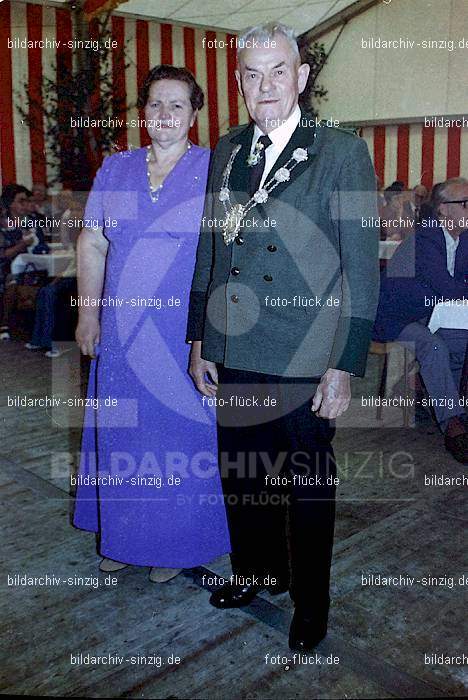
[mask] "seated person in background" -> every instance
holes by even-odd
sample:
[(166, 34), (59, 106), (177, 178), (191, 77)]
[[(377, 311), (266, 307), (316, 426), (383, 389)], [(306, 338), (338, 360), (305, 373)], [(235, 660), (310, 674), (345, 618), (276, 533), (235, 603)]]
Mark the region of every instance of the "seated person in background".
[[(46, 356), (51, 358), (58, 357), (61, 353), (53, 344), (53, 335), (56, 323), (57, 311), (57, 305), (77, 292), (76, 245), (81, 228), (80, 224), (83, 216), (83, 209), (78, 204), (74, 204), (73, 213), (70, 209), (68, 219), (62, 217), (61, 222), (66, 228), (68, 248), (74, 251), (75, 255), (65, 270), (50, 283), (40, 289), (37, 295), (34, 326), (30, 342), (26, 343), (25, 347), (30, 350), (44, 349)], [(69, 226), (64, 225), (68, 222)]]
[(430, 196), (427, 203), (427, 214), (426, 219), (434, 218), (438, 218), (435, 213), (435, 206), (438, 199), (438, 193), (443, 186), (444, 188), (445, 182), (438, 182), (433, 185), (431, 191)]
[(73, 191), (68, 189), (64, 189), (56, 194), (53, 205), (53, 211), (54, 215), (57, 219), (61, 218), (65, 211), (70, 208), (73, 204), (74, 200), (74, 196)]
[(430, 207), (428, 204), (428, 190), (424, 185), (418, 184), (412, 189), (413, 197), (411, 202), (411, 206), (415, 220), (415, 225), (419, 224), (423, 218), (428, 218), (428, 214), (430, 217), (431, 211)]
[(61, 229), (63, 234), (63, 228), (61, 224), (62, 218), (67, 218), (67, 211), (71, 210), (74, 206), (75, 199), (74, 194), (71, 190), (65, 189), (64, 190), (53, 192), (51, 198), (51, 215), (52, 225), (50, 229), (50, 236), (53, 241), (57, 243), (60, 243), (66, 247), (68, 246), (68, 237), (67, 235), (63, 241), (61, 235)]
[(2, 200), (0, 200), (0, 340), (10, 340), (9, 326), (10, 318), (12, 312), (16, 305), (16, 280), (13, 275), (9, 275), (11, 262), (18, 254), (25, 253), (34, 240), (34, 235), (29, 231), (24, 232), (21, 228), (9, 227), (8, 223), (13, 223)]
[(461, 377), (468, 337), (468, 332), (463, 330), (440, 329), (433, 335), (427, 326), (434, 304), (443, 300), (468, 299), (468, 287), (465, 283), (465, 275), (468, 271), (468, 208), (468, 180), (455, 177), (438, 186), (433, 203), (437, 219), (423, 220), (412, 237), (407, 238), (399, 247), (388, 264), (381, 285), (380, 297), (373, 337), (378, 342), (396, 341), (401, 342), (414, 352), (420, 366), (420, 372), (427, 391), (433, 402), (436, 419), (445, 436), (445, 446), (455, 459), (468, 464), (468, 446), (467, 417), (460, 396)]
[(34, 233), (36, 241), (37, 241), (31, 251), (34, 254), (43, 254), (49, 252), (49, 247), (46, 242), (43, 225), (43, 218), (37, 211), (33, 196), (31, 191), (27, 190), (26, 214), (27, 218), (27, 226)]
[(49, 248), (45, 242), (44, 232), (37, 222), (38, 216), (34, 209), (34, 204), (31, 199), (32, 193), (25, 187), (15, 184), (11, 184), (4, 187), (2, 193), (2, 202), (7, 214), (7, 226), (12, 229), (16, 228), (21, 230), (25, 233), (32, 233), (33, 237), (32, 241), (28, 247), (29, 252), (36, 253), (48, 252)]
[(397, 181), (384, 190), (385, 205), (380, 208), (381, 226), (381, 238), (384, 240), (389, 240), (402, 241), (406, 236), (406, 230), (403, 224), (404, 215), (403, 211), (405, 198), (405, 192), (402, 184)]
[(415, 228), (421, 221), (421, 207), (427, 199), (427, 190), (425, 186), (421, 184), (417, 185), (411, 190), (404, 191), (400, 196), (403, 204), (402, 209), (402, 217), (405, 223), (402, 240), (415, 232)]
[(67, 207), (63, 212), (60, 217), (59, 231), (60, 241), (63, 247), (67, 249), (74, 249), (77, 237), (82, 227), (83, 229), (83, 219), (84, 205), (72, 196), (67, 198)]
[(419, 219), (420, 223), (421, 221), (433, 219), (438, 217), (434, 212), (434, 203), (437, 199), (437, 193), (439, 189), (445, 185), (445, 182), (438, 182), (440, 183), (435, 183), (432, 187), (430, 195), (420, 204)]
[[(36, 214), (43, 220), (47, 219), (51, 220), (52, 216), (52, 206), (47, 194), (47, 190), (45, 185), (41, 183), (35, 183), (32, 187), (32, 195), (31, 199), (34, 204)], [(46, 233), (50, 232), (48, 226), (43, 226), (43, 228)]]
[(27, 210), (28, 206), (27, 202), (28, 198), (27, 194), (28, 192), (27, 188), (16, 184), (11, 184), (4, 187), (1, 195), (3, 219), (3, 225), (9, 229), (22, 229), (22, 224), (26, 223)]
[(379, 177), (377, 176), (376, 176), (377, 198), (377, 204), (379, 212), (379, 214), (381, 210), (386, 204), (383, 186), (381, 181)]

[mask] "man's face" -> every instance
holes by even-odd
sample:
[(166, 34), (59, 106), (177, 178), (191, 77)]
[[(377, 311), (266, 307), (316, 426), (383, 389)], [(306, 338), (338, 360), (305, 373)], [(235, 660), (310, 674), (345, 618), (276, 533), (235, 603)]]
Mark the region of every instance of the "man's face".
[(423, 185), (418, 185), (413, 188), (414, 195), (414, 201), (416, 206), (420, 206), (425, 200), (427, 197), (427, 190), (425, 186)]
[(240, 92), (244, 98), (250, 116), (264, 133), (268, 133), (282, 124), (292, 113), (298, 102), (298, 96), (305, 89), (310, 67), (306, 64), (301, 65), (285, 37), (280, 34), (275, 34), (273, 39), (268, 43), (264, 44), (260, 41), (258, 47), (246, 48), (239, 54), (239, 64), (235, 74)]
[[(458, 234), (468, 228), (468, 210), (463, 207), (463, 201), (468, 199), (468, 184), (461, 183), (452, 185), (446, 189), (444, 196), (444, 200), (454, 200), (454, 202), (448, 203), (440, 203), (439, 210), (442, 221), (444, 225), (444, 218), (447, 223), (446, 227), (452, 234)], [(468, 207), (468, 201), (466, 203)]]

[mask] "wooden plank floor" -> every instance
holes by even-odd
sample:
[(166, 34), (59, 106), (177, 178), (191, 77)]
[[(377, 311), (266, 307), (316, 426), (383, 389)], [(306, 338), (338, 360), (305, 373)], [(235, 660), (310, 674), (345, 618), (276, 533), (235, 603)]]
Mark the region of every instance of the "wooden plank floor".
[[(389, 411), (380, 425), (375, 418), (375, 409), (363, 408), (359, 398), (376, 392), (377, 366), (371, 357), (367, 378), (355, 381), (353, 406), (335, 440), (340, 479), (329, 635), (317, 648), (319, 663), (298, 663), (286, 645), (292, 606), (287, 594), (273, 597), (265, 593), (243, 610), (219, 611), (208, 605), (209, 590), (203, 587), (203, 574), (229, 575), (228, 557), (189, 571), (162, 586), (148, 582), (148, 568), (130, 567), (116, 574), (117, 585), (108, 585), (97, 567), (99, 560), (92, 535), (75, 530), (70, 524), (71, 506), (69, 473), (79, 446), (80, 410), (64, 415), (46, 408), (18, 408), (8, 404), (8, 398), (79, 394), (78, 356), (72, 344), (64, 356), (52, 361), (14, 341), (0, 345), (2, 376), (0, 463), (0, 523), (2, 538), (0, 693), (44, 696), (159, 698), (386, 698), (466, 696), (468, 666), (425, 663), (425, 654), (466, 655), (466, 630), (463, 625), (467, 588), (458, 582), (466, 571), (466, 486), (438, 487), (425, 485), (424, 475), (467, 476), (467, 471), (444, 452), (441, 436), (432, 424), (402, 429), (400, 411)], [(371, 576), (411, 576), (414, 582), (396, 586), (366, 585)], [(15, 585), (15, 576), (50, 576), (49, 585)], [(100, 664), (86, 664), (86, 655), (100, 658)], [(432, 585), (424, 585), (427, 576), (439, 577)], [(180, 657), (180, 663), (167, 663), (171, 657)]]

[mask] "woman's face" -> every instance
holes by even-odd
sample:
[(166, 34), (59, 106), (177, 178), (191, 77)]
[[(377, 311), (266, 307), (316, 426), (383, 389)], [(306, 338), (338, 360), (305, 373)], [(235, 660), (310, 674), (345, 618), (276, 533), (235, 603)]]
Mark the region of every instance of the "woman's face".
[(195, 123), (196, 113), (192, 108), (190, 100), (190, 87), (182, 81), (170, 79), (163, 79), (152, 83), (150, 89), (147, 103), (144, 110), (147, 130), (151, 140), (164, 145), (170, 145), (179, 141), (187, 140), (190, 127)]

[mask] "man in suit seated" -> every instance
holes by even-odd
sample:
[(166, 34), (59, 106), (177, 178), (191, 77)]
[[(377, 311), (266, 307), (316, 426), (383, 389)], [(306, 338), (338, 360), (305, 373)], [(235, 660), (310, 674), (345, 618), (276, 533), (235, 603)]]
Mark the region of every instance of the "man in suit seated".
[(374, 330), (374, 339), (383, 342), (397, 340), (413, 350), (420, 366), (420, 373), (430, 397), (438, 423), (444, 434), (446, 448), (459, 462), (468, 463), (468, 442), (467, 423), (464, 402), (461, 398), (462, 372), (468, 336), (466, 330), (440, 329), (433, 335), (427, 325), (435, 303), (442, 301), (468, 299), (468, 286), (464, 283), (468, 273), (468, 181), (463, 178), (454, 178), (438, 185), (432, 195), (433, 210), (438, 218), (424, 219), (416, 230), (415, 236), (409, 238), (402, 243), (387, 266), (381, 286), (379, 305)]

